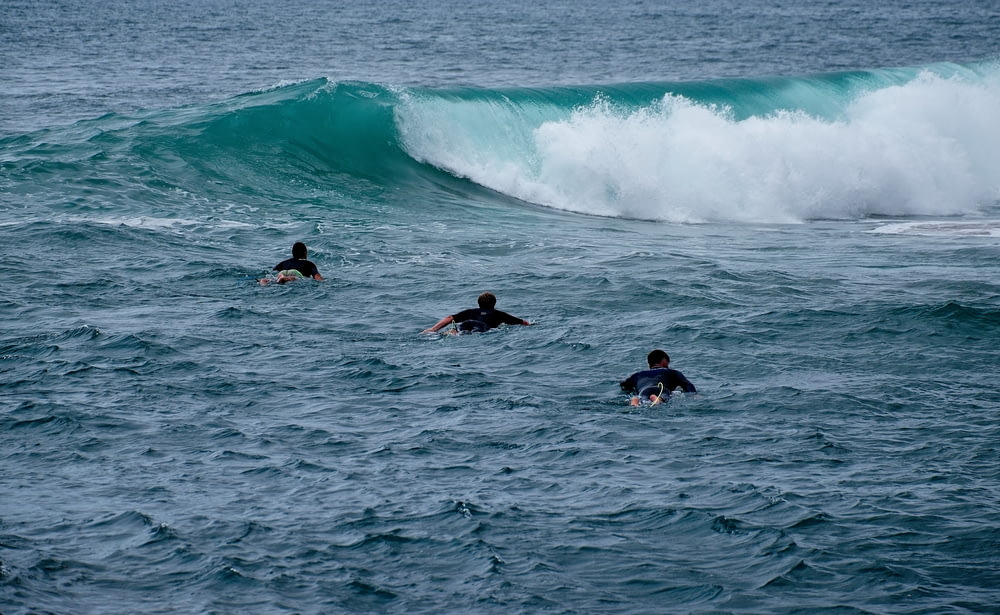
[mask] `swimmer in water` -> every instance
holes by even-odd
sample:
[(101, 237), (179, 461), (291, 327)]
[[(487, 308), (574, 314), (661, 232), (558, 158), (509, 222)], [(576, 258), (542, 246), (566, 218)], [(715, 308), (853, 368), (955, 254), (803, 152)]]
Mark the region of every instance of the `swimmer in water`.
[(266, 285), (272, 282), (282, 284), (302, 278), (309, 278), (319, 281), (323, 280), (316, 265), (308, 259), (308, 253), (306, 245), (301, 242), (295, 242), (292, 247), (292, 258), (283, 261), (273, 267), (273, 271), (278, 271), (277, 278), (265, 278), (258, 281), (262, 285)]
[(679, 388), (688, 393), (698, 393), (695, 387), (681, 372), (669, 368), (670, 358), (668, 354), (662, 350), (657, 349), (650, 352), (646, 358), (650, 369), (634, 373), (619, 384), (624, 391), (632, 394), (630, 405), (637, 406), (643, 401), (649, 401), (654, 404), (662, 403), (670, 395), (672, 390)]
[(424, 333), (433, 333), (452, 323), (457, 323), (458, 333), (483, 332), (497, 327), (502, 324), (531, 326), (531, 323), (502, 311), (494, 309), (498, 298), (491, 292), (484, 292), (478, 298), (478, 308), (471, 308), (443, 318), (431, 328), (425, 330)]

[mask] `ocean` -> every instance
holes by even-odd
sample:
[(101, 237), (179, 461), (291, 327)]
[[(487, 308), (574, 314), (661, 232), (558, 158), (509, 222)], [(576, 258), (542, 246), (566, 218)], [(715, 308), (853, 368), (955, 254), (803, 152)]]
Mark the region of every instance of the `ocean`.
[[(0, 418), (0, 614), (323, 614), (1000, 613), (1000, 12), (993, 1), (653, 1), (456, 2), (6, 0), (0, 8)], [(699, 391), (633, 408), (618, 384), (659, 347)], [(497, 294), (498, 308), (533, 323), (470, 335), (424, 334), (439, 319), (473, 306), (483, 290)], [(298, 240), (305, 243), (324, 280), (260, 285)]]

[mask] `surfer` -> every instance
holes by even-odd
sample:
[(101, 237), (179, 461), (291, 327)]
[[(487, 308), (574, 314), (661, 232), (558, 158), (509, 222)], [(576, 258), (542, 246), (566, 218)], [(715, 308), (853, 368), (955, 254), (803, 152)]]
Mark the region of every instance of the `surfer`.
[(308, 253), (306, 245), (301, 242), (295, 242), (292, 247), (292, 258), (283, 261), (273, 267), (273, 271), (278, 271), (277, 278), (265, 278), (260, 280), (260, 285), (265, 285), (271, 282), (282, 284), (301, 278), (310, 278), (319, 281), (323, 280), (316, 265), (311, 261), (307, 259)]
[(630, 405), (637, 406), (644, 400), (651, 401), (654, 405), (660, 403), (670, 396), (672, 390), (680, 388), (687, 393), (698, 393), (695, 387), (681, 372), (669, 368), (670, 359), (668, 354), (662, 350), (657, 349), (650, 352), (646, 358), (650, 369), (634, 373), (619, 384), (624, 391), (633, 394), (630, 401)]
[(532, 325), (527, 321), (495, 309), (497, 298), (492, 292), (484, 292), (477, 298), (478, 308), (471, 308), (443, 318), (431, 328), (425, 330), (424, 333), (433, 333), (454, 322), (458, 324), (458, 333), (473, 332), (483, 332), (497, 327), (502, 324), (517, 325)]

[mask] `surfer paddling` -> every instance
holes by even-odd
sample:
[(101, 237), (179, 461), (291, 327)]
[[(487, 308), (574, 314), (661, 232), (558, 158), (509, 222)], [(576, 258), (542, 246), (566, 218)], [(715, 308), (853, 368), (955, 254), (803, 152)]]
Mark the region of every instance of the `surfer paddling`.
[(672, 390), (679, 388), (688, 393), (698, 393), (695, 387), (681, 372), (669, 368), (670, 358), (665, 351), (657, 349), (650, 352), (647, 357), (648, 370), (636, 372), (620, 383), (621, 388), (625, 391), (633, 394), (630, 401), (630, 405), (637, 406), (643, 401), (649, 401), (653, 404), (660, 403), (670, 396)]
[(273, 267), (273, 271), (278, 271), (276, 278), (264, 278), (259, 281), (261, 285), (266, 285), (272, 282), (282, 284), (302, 278), (309, 278), (319, 281), (323, 280), (316, 265), (308, 259), (308, 253), (306, 245), (301, 242), (295, 242), (292, 247), (292, 258), (283, 261)]
[(498, 298), (491, 292), (484, 292), (477, 298), (478, 308), (471, 308), (443, 318), (431, 328), (425, 330), (424, 333), (433, 333), (452, 323), (457, 323), (457, 333), (483, 332), (498, 327), (502, 324), (515, 325), (532, 325), (528, 321), (499, 310), (494, 309)]

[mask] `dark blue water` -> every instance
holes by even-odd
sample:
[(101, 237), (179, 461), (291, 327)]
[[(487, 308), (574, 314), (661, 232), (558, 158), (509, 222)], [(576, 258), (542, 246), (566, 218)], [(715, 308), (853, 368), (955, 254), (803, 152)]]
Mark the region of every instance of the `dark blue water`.
[[(991, 3), (554, 2), (444, 3), (13, 2), (0, 7), (0, 356), (0, 613), (1000, 613), (1000, 391), (997, 387), (1000, 329), (1000, 15)], [(664, 348), (700, 392), (633, 409), (617, 386), (655, 348)], [(471, 306), (484, 289), (498, 294), (499, 307), (535, 324), (464, 336), (420, 334), (442, 317)], [(259, 286), (296, 240), (305, 242), (326, 281)]]

